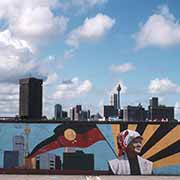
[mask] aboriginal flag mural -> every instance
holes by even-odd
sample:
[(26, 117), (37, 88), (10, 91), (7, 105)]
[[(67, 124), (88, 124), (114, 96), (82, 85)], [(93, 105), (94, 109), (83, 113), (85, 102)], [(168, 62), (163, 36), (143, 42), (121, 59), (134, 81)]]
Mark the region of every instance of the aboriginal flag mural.
[(39, 154), (44, 153), (48, 151), (63, 147), (77, 147), (84, 148), (88, 147), (96, 142), (101, 140), (105, 140), (105, 139), (103, 135), (96, 125), (97, 124), (89, 124), (87, 127), (87, 124), (80, 124), (82, 123), (76, 124), (69, 123), (65, 123), (58, 126), (54, 129), (54, 135), (48, 138), (41, 142), (33, 149), (31, 153), (28, 157), (31, 158)]
[(22, 122), (14, 123), (0, 122), (0, 173), (14, 173), (53, 174), (94, 174), (129, 175), (180, 175), (180, 126), (179, 122), (164, 122), (160, 123), (156, 122), (138, 122), (140, 123), (131, 122), (59, 122), (26, 123)]

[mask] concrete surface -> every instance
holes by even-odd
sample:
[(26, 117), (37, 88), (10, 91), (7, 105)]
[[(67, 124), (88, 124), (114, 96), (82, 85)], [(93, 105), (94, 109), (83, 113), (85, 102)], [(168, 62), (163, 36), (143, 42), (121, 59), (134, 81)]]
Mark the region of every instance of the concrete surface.
[(69, 176), (53, 175), (47, 176), (49, 175), (0, 175), (0, 180), (145, 180), (143, 179), (150, 180), (179, 180), (180, 178), (180, 176)]

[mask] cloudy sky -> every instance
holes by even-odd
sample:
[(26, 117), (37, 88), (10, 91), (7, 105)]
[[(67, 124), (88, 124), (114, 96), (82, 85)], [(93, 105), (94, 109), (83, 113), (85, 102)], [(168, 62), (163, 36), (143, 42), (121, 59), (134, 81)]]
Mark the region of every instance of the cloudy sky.
[(18, 81), (20, 78), (31, 77), (44, 78), (43, 97), (43, 113), (49, 117), (53, 116), (54, 108), (54, 104), (59, 103), (63, 105), (64, 109), (68, 109), (77, 104), (82, 104), (86, 110), (90, 108), (92, 112), (99, 112), (102, 104), (109, 104), (109, 95), (114, 91), (117, 84), (120, 83), (122, 87), (122, 106), (130, 105), (136, 105), (141, 102), (147, 108), (149, 98), (153, 96), (158, 96), (161, 104), (171, 106), (175, 106), (176, 117), (180, 120), (180, 21), (180, 0), (153, 0), (149, 1), (141, 0), (30, 0), (0, 0), (0, 116), (13, 116), (18, 113), (19, 88)]

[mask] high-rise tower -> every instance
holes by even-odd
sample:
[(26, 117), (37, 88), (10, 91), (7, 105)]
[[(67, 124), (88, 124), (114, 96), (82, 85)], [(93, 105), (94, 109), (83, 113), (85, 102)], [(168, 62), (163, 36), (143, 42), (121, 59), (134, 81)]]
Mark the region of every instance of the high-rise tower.
[(42, 86), (43, 80), (34, 78), (28, 78), (24, 79), (21, 79), (20, 82), (20, 90), (19, 107), (19, 114), (21, 117), (25, 117), (33, 119), (37, 119), (42, 117)]
[(54, 115), (56, 120), (62, 120), (63, 116), (61, 115), (63, 115), (62, 110), (62, 106), (60, 104), (56, 104), (55, 106), (55, 110)]
[(120, 83), (117, 88), (118, 94), (118, 104), (117, 102), (118, 110), (122, 109), (121, 108), (120, 101), (120, 94), (121, 88)]

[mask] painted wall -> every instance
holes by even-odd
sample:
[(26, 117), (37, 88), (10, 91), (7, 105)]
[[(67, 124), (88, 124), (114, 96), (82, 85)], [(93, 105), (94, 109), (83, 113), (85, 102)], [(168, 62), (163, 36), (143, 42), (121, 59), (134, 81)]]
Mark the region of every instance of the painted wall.
[[(94, 170), (103, 170), (107, 171), (109, 169), (108, 165), (108, 161), (116, 158), (114, 151), (118, 154), (117, 135), (121, 132), (127, 129), (135, 131), (139, 133), (143, 138), (142, 144), (143, 146), (140, 155), (142, 158), (152, 162), (153, 164), (153, 174), (161, 175), (163, 174), (176, 175), (180, 175), (180, 124), (177, 122), (147, 123), (143, 122), (139, 123), (115, 122), (110, 122), (106, 123), (96, 123), (97, 127), (105, 138), (107, 140), (98, 140), (93, 144), (85, 148), (79, 148), (75, 147), (70, 150), (81, 150), (85, 153), (89, 153), (94, 154)], [(27, 152), (31, 153), (35, 147), (50, 137), (54, 136), (54, 129), (64, 124), (60, 123), (40, 123), (42, 124), (34, 123), (0, 123), (0, 168), (5, 168), (3, 167), (4, 155), (4, 151), (13, 151), (13, 142), (12, 140), (14, 136), (24, 136), (25, 140), (24, 151), (25, 156)], [(54, 154), (61, 157), (61, 160), (63, 160), (63, 151), (68, 148), (61, 147), (51, 150), (47, 151), (46, 153)], [(25, 133), (25, 128), (29, 128), (30, 130), (28, 137)], [(93, 123), (87, 122), (82, 124), (87, 126), (89, 126)], [(26, 168), (26, 166), (16, 167), (17, 168)], [(81, 127), (81, 123), (77, 126)], [(65, 134), (62, 132), (62, 136)], [(35, 165), (32, 166), (35, 168)]]

